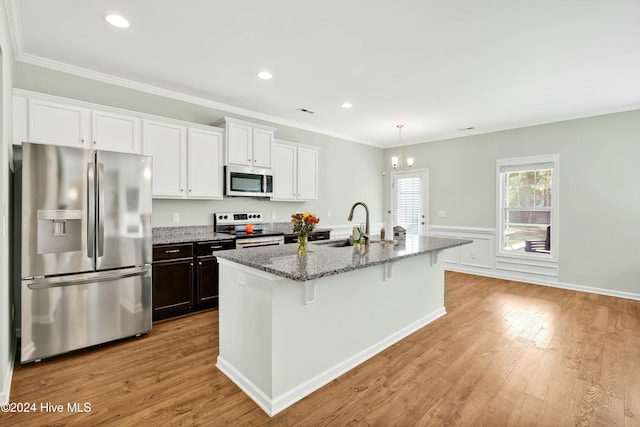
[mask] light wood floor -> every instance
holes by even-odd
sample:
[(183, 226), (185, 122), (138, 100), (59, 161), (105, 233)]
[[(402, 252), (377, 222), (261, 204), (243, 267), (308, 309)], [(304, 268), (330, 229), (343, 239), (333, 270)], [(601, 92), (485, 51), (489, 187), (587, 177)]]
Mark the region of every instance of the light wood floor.
[(0, 414), (0, 425), (109, 425), (155, 426), (176, 425), (308, 426), (325, 425), (357, 425), (388, 426), (439, 425), (640, 426), (640, 302), (448, 272), (446, 276), (446, 306), (448, 314), (394, 345), (271, 419), (215, 367), (218, 345), (218, 314), (215, 310), (158, 323), (147, 336), (25, 366), (15, 366), (10, 401), (61, 404), (90, 402), (90, 413), (34, 414)]

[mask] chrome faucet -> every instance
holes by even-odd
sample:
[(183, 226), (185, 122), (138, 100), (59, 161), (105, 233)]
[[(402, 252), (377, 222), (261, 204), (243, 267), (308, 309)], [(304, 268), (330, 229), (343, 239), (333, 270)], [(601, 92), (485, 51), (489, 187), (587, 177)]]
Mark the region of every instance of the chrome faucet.
[(357, 205), (359, 205), (363, 206), (366, 212), (365, 232), (364, 236), (365, 240), (365, 245), (369, 245), (370, 226), (369, 215), (369, 210), (366, 204), (362, 202), (356, 202), (352, 207), (351, 209), (348, 217), (348, 221), (352, 221), (353, 217), (354, 210)]

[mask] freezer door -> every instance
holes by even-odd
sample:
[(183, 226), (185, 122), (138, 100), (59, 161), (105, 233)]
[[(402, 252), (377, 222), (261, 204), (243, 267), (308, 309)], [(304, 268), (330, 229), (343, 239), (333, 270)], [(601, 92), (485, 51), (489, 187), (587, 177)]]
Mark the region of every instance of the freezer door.
[(126, 337), (144, 333), (151, 329), (151, 266), (144, 267), (62, 277), (28, 280), (23, 280), (21, 286), (21, 313), (22, 318), (21, 341), (21, 363), (27, 362)]
[(148, 264), (152, 262), (152, 248), (151, 215), (152, 210), (151, 181), (152, 157), (104, 151), (98, 151), (97, 155), (96, 172), (97, 179), (96, 262), (96, 269), (101, 270)]
[(90, 218), (87, 211), (88, 199), (93, 190), (88, 188), (91, 158), (91, 151), (82, 149), (39, 144), (23, 143), (22, 148), (21, 199), (21, 277), (28, 277), (93, 271), (92, 247), (87, 242), (87, 234)]

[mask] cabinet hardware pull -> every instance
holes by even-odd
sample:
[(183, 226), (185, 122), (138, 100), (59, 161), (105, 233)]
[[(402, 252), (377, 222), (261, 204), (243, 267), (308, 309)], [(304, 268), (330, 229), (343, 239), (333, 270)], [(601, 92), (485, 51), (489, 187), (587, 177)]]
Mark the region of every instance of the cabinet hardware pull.
[(84, 143), (85, 142), (84, 138), (80, 140), (82, 141), (80, 142)]
[(177, 253), (181, 251), (178, 249), (174, 249), (176, 250), (168, 250), (164, 251), (168, 254), (171, 253)]
[(95, 145), (98, 143), (94, 140), (93, 143)]
[(199, 265), (202, 265), (202, 262), (199, 262)]
[(212, 246), (209, 248), (214, 249), (220, 249), (224, 247), (220, 245), (216, 246)]

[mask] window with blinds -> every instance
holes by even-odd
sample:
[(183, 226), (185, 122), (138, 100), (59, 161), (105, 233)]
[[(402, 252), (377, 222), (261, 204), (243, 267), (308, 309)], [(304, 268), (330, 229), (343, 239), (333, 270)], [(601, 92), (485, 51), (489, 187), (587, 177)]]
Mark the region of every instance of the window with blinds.
[(552, 254), (551, 230), (555, 227), (556, 194), (557, 190), (555, 183), (556, 165), (556, 157), (544, 157), (504, 160), (498, 161), (499, 187), (499, 203), (501, 238), (501, 252), (528, 254)]

